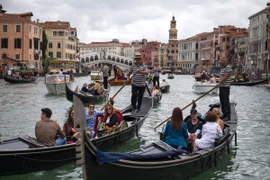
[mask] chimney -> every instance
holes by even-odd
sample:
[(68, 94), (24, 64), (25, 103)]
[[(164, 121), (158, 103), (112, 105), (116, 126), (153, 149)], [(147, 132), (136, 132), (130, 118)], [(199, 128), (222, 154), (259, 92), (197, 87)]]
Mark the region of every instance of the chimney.
[(267, 8), (270, 8), (270, 2), (267, 3)]
[(39, 23), (39, 19), (37, 19), (37, 23)]

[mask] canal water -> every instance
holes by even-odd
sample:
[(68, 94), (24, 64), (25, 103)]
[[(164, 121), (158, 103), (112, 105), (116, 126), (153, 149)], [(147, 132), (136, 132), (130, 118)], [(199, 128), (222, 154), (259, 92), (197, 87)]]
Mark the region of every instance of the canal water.
[[(232, 151), (228, 158), (224, 158), (217, 166), (210, 169), (193, 178), (194, 180), (209, 179), (269, 179), (270, 175), (270, 153), (269, 149), (270, 145), (270, 91), (266, 89), (261, 85), (251, 87), (231, 86), (231, 99), (238, 103), (236, 107), (238, 114), (238, 132), (237, 146), (233, 145)], [(44, 78), (40, 76), (36, 83), (32, 84), (10, 84), (0, 79), (0, 132), (3, 140), (27, 134), (34, 136), (34, 130), (35, 124), (40, 118), (41, 108), (49, 107), (53, 112), (51, 119), (56, 120), (62, 127), (67, 117), (68, 110), (72, 107), (72, 103), (66, 100), (65, 95), (56, 96), (47, 94), (47, 90), (44, 84)], [(171, 86), (170, 92), (163, 95), (161, 102), (158, 106), (154, 107), (139, 132), (139, 136), (130, 140), (122, 146), (113, 150), (116, 151), (128, 151), (148, 144), (159, 139), (158, 132), (161, 128), (154, 132), (154, 127), (171, 115), (173, 108), (177, 107), (183, 108), (193, 100), (197, 99), (200, 95), (194, 93), (192, 87), (194, 83), (193, 77), (189, 75), (178, 75), (173, 79), (167, 79), (166, 75), (162, 75), (160, 79), (165, 79)], [(22, 179), (33, 180), (37, 179), (42, 180), (48, 179), (52, 180), (63, 179), (68, 179), (79, 180), (83, 179), (82, 174), (81, 167), (72, 163), (54, 170), (37, 172), (28, 174), (0, 177), (0, 180), (20, 180)], [(126, 86), (115, 98), (115, 107), (120, 109), (130, 103), (130, 94), (131, 90), (130, 86)], [(208, 105), (218, 101), (218, 95), (211, 94), (204, 97), (197, 102), (197, 110), (203, 114), (209, 109)], [(76, 83), (81, 86), (86, 82), (90, 82), (90, 77), (76, 77)], [(112, 87), (111, 96), (118, 91), (120, 87)], [(184, 117), (189, 114), (190, 107), (184, 110)], [(101, 108), (103, 103), (95, 106)]]

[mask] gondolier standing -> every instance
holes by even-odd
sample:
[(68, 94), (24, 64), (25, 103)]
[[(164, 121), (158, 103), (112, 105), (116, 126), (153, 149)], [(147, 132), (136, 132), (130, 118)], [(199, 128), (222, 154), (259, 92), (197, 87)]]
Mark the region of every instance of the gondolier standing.
[(161, 67), (160, 67), (158, 62), (156, 62), (155, 65), (154, 69), (153, 67), (153, 72), (154, 76), (153, 81), (154, 86), (157, 84), (159, 90), (160, 86), (159, 77), (160, 77)]
[(219, 94), (221, 107), (223, 115), (222, 118), (225, 121), (229, 121), (230, 119), (231, 112), (230, 107), (230, 99), (229, 101), (230, 90), (231, 74), (232, 70), (229, 64), (228, 65), (228, 60), (225, 58), (221, 58), (220, 63), (222, 67), (220, 73), (220, 77), (221, 81), (220, 82), (216, 87), (220, 86), (219, 87)]
[[(132, 113), (134, 113), (142, 111), (140, 109), (142, 103), (143, 95), (145, 90), (146, 80), (146, 75), (149, 74), (149, 71), (146, 65), (143, 64), (141, 58), (140, 54), (136, 55), (135, 56), (135, 64), (133, 64), (127, 76), (129, 80), (131, 74), (133, 75), (132, 80), (132, 93), (131, 102), (133, 109)], [(138, 96), (138, 105), (137, 102), (137, 94)], [(137, 107), (136, 105), (137, 103)]]
[(108, 80), (109, 72), (109, 68), (104, 62), (102, 70), (103, 74), (103, 78), (104, 88), (107, 89), (108, 89)]

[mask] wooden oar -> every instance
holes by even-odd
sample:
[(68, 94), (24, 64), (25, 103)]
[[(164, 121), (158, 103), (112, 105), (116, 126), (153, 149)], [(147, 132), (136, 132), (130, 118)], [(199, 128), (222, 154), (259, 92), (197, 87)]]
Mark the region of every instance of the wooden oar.
[[(217, 84), (217, 85), (204, 94), (198, 98), (187, 105), (183, 108), (182, 107), (182, 111), (191, 105), (195, 102), (202, 98), (206, 95), (208, 94), (220, 85), (220, 83)], [(160, 126), (170, 119), (171, 119), (171, 116), (169, 117), (162, 122), (153, 129), (155, 130)]]
[(116, 95), (129, 83), (130, 80), (131, 82), (132, 77), (128, 80), (127, 80), (123, 86), (110, 98), (109, 99), (101, 109), (102, 111), (104, 109), (111, 100), (113, 100)]

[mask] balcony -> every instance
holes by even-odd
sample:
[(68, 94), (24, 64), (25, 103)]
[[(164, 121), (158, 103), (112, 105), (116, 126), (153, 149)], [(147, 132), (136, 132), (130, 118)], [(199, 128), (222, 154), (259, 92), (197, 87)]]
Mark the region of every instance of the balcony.
[(252, 42), (261, 41), (261, 39), (262, 39), (260, 34), (256, 34), (258, 35), (254, 35), (250, 38), (249, 42)]

